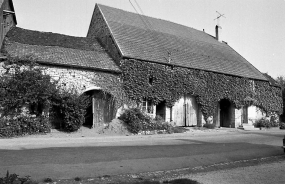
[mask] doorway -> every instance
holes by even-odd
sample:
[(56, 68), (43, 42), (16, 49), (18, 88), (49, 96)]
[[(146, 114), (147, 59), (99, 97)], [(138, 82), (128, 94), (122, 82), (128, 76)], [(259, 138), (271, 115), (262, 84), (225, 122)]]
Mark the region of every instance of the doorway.
[(158, 118), (159, 117), (165, 121), (166, 117), (166, 102), (164, 101), (162, 102), (160, 102), (156, 107), (156, 117)]
[(96, 127), (101, 126), (105, 123), (108, 123), (112, 121), (112, 120), (115, 116), (115, 105), (114, 100), (111, 95), (100, 90), (92, 90), (85, 93), (90, 97), (90, 98), (88, 106), (86, 110), (85, 121), (83, 125), (89, 128), (93, 128)]
[(226, 99), (222, 99), (221, 101), (220, 99), (220, 126), (223, 127), (231, 127), (231, 103), (230, 101)]

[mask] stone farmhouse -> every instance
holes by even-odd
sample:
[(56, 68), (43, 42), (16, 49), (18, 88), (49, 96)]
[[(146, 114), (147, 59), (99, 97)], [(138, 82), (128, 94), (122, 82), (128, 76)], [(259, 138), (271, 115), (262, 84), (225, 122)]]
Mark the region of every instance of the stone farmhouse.
[[(75, 89), (80, 93), (87, 93), (93, 96), (92, 105), (89, 109), (89, 123), (95, 125), (109, 122), (130, 105), (126, 101), (131, 101), (145, 112), (154, 117), (158, 116), (171, 123), (178, 126), (201, 126), (206, 123), (213, 123), (220, 127), (228, 127), (251, 126), (256, 119), (276, 113), (282, 113), (282, 105), (281, 89), (269, 75), (263, 74), (232, 48), (226, 42), (219, 40), (219, 27), (215, 27), (217, 35), (213, 36), (198, 30), (171, 22), (141, 15), (102, 5), (96, 3), (88, 32), (86, 37), (75, 37), (52, 33), (34, 31), (15, 27), (16, 19), (14, 14), (9, 14), (13, 26), (6, 35), (2, 45), (1, 51), (3, 56), (2, 61), (7, 57), (32, 60), (46, 68), (45, 72), (51, 75), (54, 79), (59, 80), (61, 85), (70, 88)], [(13, 5), (4, 10), (13, 12)], [(110, 99), (115, 99), (117, 105)], [(1, 12), (6, 12), (1, 8)], [(0, 18), (5, 18), (4, 14)]]

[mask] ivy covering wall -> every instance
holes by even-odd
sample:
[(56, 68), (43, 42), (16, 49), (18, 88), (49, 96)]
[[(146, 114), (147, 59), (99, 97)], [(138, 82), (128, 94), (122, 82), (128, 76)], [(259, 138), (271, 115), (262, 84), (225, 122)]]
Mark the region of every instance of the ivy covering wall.
[(168, 66), (160, 64), (134, 60), (121, 60), (121, 66), (124, 89), (128, 96), (135, 101), (140, 102), (145, 98), (152, 100), (154, 104), (158, 104), (159, 102), (166, 101), (166, 105), (170, 107), (174, 105), (175, 102), (185, 94), (189, 94), (195, 96), (203, 114), (206, 119), (214, 114), (217, 103), (222, 99), (229, 99), (238, 109), (247, 103), (244, 99), (248, 98), (253, 99), (254, 105), (269, 113), (272, 112), (282, 113), (282, 100), (281, 89), (278, 87), (272, 86), (266, 81), (251, 80), (247, 78), (238, 77), (204, 71), (179, 67)]

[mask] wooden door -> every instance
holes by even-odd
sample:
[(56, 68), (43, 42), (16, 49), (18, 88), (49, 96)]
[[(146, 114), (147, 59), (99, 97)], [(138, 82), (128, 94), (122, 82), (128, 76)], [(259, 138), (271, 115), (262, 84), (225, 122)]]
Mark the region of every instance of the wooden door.
[(242, 123), (244, 124), (248, 124), (248, 107), (243, 107), (242, 110)]
[(92, 99), (92, 104), (93, 122), (93, 128), (96, 127), (101, 126), (105, 123), (107, 123), (111, 122), (114, 117), (114, 102), (113, 102), (111, 97), (109, 94), (105, 94), (101, 92), (96, 92), (98, 91), (94, 92)]
[(173, 120), (176, 124), (178, 126), (193, 126), (197, 125), (198, 107), (197, 103), (196, 105), (195, 97), (194, 97), (190, 95), (185, 95), (185, 96), (176, 102), (172, 109), (173, 109)]
[(185, 103), (184, 107), (185, 113), (185, 126), (196, 126), (197, 124), (198, 107), (197, 103), (196, 105), (195, 97), (188, 95), (186, 96), (185, 97)]

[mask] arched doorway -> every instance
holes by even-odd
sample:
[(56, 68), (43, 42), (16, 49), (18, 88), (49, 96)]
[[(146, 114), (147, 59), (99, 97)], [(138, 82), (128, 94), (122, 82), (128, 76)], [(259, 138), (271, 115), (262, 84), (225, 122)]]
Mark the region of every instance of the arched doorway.
[(220, 126), (223, 127), (231, 127), (231, 102), (227, 99), (223, 99), (221, 100), (220, 101)]
[(102, 126), (103, 124), (111, 122), (112, 120), (115, 116), (115, 105), (114, 98), (109, 94), (99, 89), (94, 89), (96, 90), (91, 90), (84, 93), (85, 94), (90, 97), (89, 103), (86, 110), (85, 121), (86, 122), (82, 125), (91, 128), (96, 128), (94, 127)]

